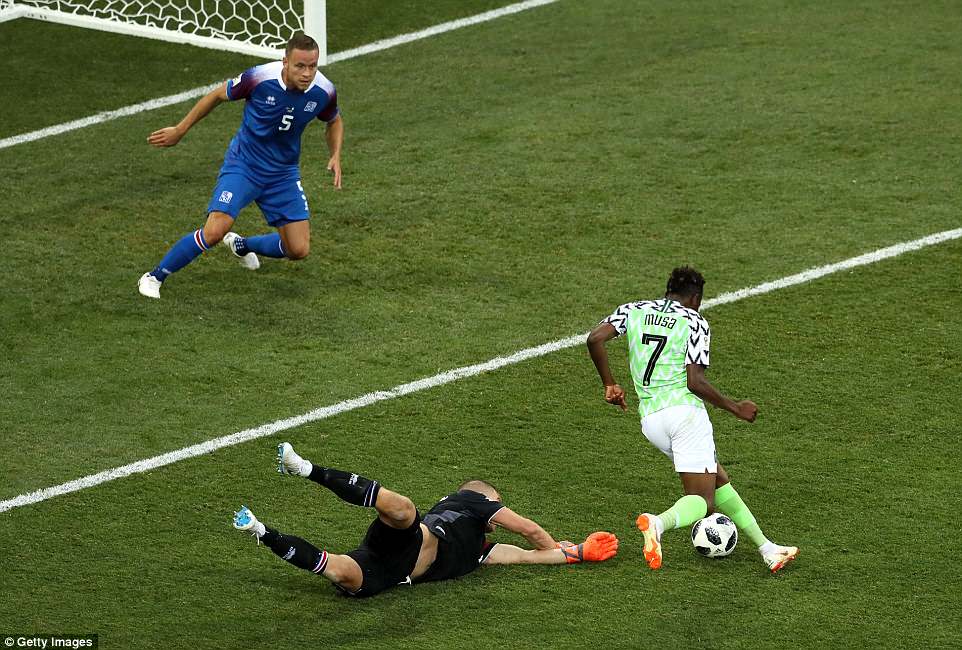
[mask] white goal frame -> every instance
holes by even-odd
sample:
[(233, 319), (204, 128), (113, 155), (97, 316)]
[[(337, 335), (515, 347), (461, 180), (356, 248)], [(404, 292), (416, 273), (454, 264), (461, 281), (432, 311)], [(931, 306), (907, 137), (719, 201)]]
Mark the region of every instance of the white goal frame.
[[(205, 35), (154, 24), (158, 20), (147, 17), (125, 19), (118, 17), (105, 18), (92, 15), (84, 15), (82, 7), (77, 8), (76, 12), (65, 11), (38, 5), (58, 3), (48, 0), (0, 0), (0, 22), (24, 17), (80, 27), (192, 45), (225, 51), (229, 51), (275, 59), (282, 58), (288, 35), (281, 38), (274, 34), (251, 34), (246, 38), (224, 34)], [(319, 65), (327, 64), (326, 9), (326, 0), (291, 0), (292, 8), (300, 6), (299, 22), (294, 28), (301, 29), (317, 41), (320, 50)], [(190, 25), (200, 31), (217, 32), (203, 25)], [(122, 0), (117, 0), (118, 4), (131, 4)], [(178, 21), (163, 20), (164, 24)], [(103, 1), (89, 3), (102, 5)], [(253, 3), (237, 0), (245, 4)]]

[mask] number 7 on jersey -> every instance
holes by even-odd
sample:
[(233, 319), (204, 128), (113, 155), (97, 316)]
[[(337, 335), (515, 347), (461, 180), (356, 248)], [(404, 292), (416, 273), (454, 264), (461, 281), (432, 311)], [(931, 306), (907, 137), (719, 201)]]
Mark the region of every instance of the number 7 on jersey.
[(643, 380), (643, 385), (648, 387), (656, 363), (659, 357), (666, 345), (667, 341), (667, 337), (663, 335), (657, 335), (646, 333), (642, 335), (642, 344), (647, 345), (652, 343), (656, 344), (655, 350), (650, 357), (645, 370)]

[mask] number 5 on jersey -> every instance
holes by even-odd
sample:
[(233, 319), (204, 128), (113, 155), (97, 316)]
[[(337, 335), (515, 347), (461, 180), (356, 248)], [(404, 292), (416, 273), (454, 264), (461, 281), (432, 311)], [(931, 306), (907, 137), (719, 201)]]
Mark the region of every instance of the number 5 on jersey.
[(282, 116), (281, 124), (279, 127), (279, 131), (286, 131), (290, 130), (294, 118), (291, 114)]

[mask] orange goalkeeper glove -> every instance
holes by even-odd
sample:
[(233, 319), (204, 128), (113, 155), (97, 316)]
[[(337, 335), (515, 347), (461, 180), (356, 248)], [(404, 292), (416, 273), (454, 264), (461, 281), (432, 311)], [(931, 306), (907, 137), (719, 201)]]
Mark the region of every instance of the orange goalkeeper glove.
[(607, 560), (616, 555), (618, 547), (618, 540), (615, 535), (607, 532), (594, 532), (583, 543), (576, 545), (564, 541), (558, 544), (563, 553), (568, 564), (579, 563), (583, 561), (598, 562)]

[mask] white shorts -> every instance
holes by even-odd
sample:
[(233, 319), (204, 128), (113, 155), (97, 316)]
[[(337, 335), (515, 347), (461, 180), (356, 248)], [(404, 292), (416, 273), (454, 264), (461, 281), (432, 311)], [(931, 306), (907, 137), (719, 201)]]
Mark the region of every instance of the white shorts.
[(645, 416), (641, 422), (642, 432), (650, 441), (671, 459), (677, 472), (694, 473), (717, 473), (717, 465), (712, 424), (705, 409), (687, 405), (681, 405), (666, 408)]

